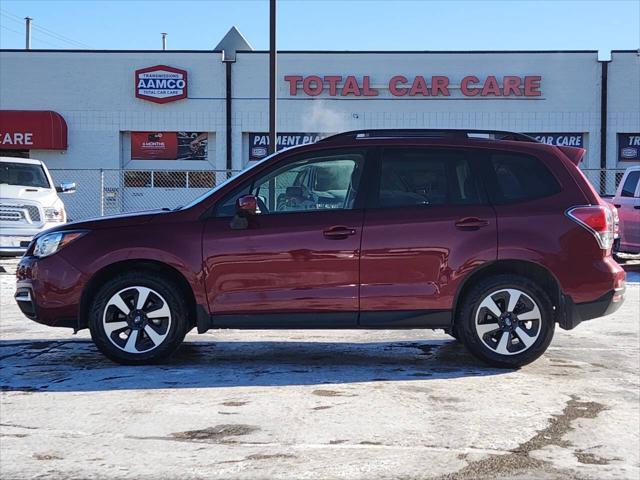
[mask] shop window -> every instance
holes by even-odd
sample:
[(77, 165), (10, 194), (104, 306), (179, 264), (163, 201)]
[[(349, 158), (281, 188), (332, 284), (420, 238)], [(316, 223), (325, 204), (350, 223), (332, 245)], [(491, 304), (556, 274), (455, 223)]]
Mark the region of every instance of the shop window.
[(213, 188), (215, 184), (215, 173), (208, 171), (195, 171), (193, 172), (189, 172), (188, 181), (189, 179), (189, 188)]
[(124, 172), (124, 186), (134, 188), (143, 188), (152, 186), (152, 173), (149, 171), (134, 171), (128, 170)]
[(154, 187), (159, 188), (186, 188), (187, 184), (187, 172), (181, 171), (155, 171), (154, 174), (154, 179), (153, 183)]

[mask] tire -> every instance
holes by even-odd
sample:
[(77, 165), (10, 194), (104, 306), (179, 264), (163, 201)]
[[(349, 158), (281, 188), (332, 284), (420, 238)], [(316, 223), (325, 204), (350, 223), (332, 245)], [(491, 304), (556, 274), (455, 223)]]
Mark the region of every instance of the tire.
[(454, 325), (451, 329), (445, 330), (444, 333), (452, 337), (454, 340), (459, 341), (459, 335)]
[(491, 365), (502, 368), (516, 368), (532, 362), (538, 358), (545, 352), (553, 337), (555, 326), (555, 320), (552, 304), (547, 293), (534, 282), (519, 276), (506, 274), (488, 278), (479, 282), (463, 297), (455, 322), (455, 327), (461, 341), (474, 356)]
[(157, 363), (169, 358), (181, 344), (189, 328), (188, 308), (178, 289), (173, 283), (154, 272), (141, 271), (120, 274), (100, 287), (92, 301), (89, 314), (89, 327), (93, 341), (99, 350), (110, 359), (118, 363), (130, 365), (137, 365)]

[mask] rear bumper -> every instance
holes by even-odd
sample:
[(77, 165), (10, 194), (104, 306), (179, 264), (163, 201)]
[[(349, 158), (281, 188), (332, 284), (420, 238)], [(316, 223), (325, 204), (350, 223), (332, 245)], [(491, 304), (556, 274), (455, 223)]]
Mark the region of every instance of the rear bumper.
[(621, 286), (606, 293), (602, 296), (594, 301), (575, 304), (570, 296), (563, 296), (563, 311), (558, 323), (560, 327), (566, 330), (570, 330), (574, 328), (582, 322), (611, 314), (618, 310), (624, 301), (625, 286)]

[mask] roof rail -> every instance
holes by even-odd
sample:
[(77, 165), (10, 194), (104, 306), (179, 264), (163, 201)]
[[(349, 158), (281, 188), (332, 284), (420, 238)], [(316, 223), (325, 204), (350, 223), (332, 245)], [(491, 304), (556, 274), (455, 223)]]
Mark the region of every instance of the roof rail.
[[(329, 143), (345, 139), (351, 139), (355, 140), (362, 139), (389, 138), (458, 138), (463, 139), (476, 138), (475, 135), (487, 135), (489, 140), (507, 140), (540, 143), (535, 139), (527, 135), (515, 132), (496, 130), (474, 129), (372, 129), (368, 130), (356, 130), (339, 133), (322, 139), (318, 142)], [(477, 138), (482, 139), (485, 137), (478, 137)]]

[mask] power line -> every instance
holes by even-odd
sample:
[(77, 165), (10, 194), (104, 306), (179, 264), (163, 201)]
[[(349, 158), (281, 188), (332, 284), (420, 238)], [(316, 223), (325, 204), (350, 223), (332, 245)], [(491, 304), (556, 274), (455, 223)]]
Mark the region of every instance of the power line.
[(6, 25), (0, 25), (0, 28), (4, 29), (11, 32), (15, 33), (19, 35), (23, 35), (24, 33), (25, 32), (20, 32), (5, 26)]
[[(63, 48), (58, 44), (54, 44), (46, 40), (39, 37), (35, 38), (39, 43), (43, 43), (50, 46), (57, 48)], [(0, 25), (0, 29), (1, 28), (5, 30), (16, 34), (21, 36), (24, 35), (24, 32), (21, 32), (5, 26), (6, 25)]]
[[(72, 46), (78, 47), (93, 48), (87, 44), (70, 38), (53, 31), (47, 28), (38, 25), (32, 24), (32, 29), (50, 37), (59, 42), (63, 42), (68, 44)], [(12, 20), (16, 22), (23, 23), (23, 19), (5, 10), (0, 9), (0, 14), (8, 19)], [(52, 45), (51, 43), (41, 39), (38, 40), (48, 45)]]

